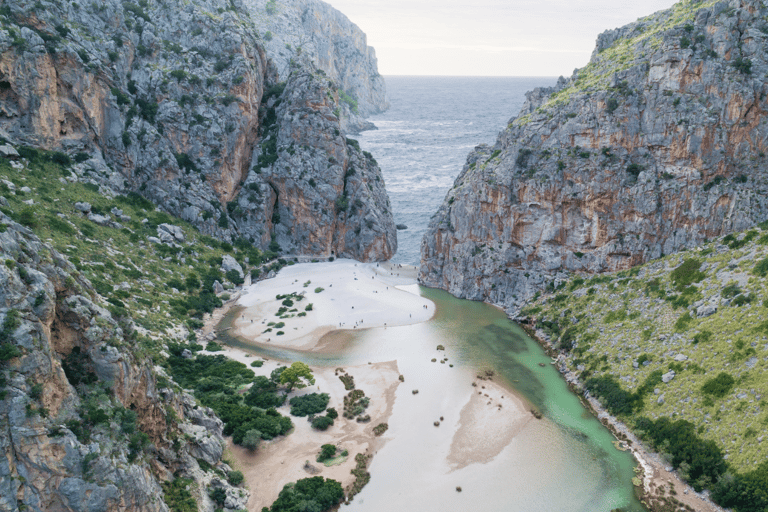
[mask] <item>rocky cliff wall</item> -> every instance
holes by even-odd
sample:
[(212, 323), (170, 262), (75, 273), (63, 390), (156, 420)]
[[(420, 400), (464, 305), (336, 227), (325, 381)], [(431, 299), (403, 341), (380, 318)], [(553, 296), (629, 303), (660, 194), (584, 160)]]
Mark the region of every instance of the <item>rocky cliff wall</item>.
[[(237, 1), (211, 0), (124, 3), (116, 0), (101, 2), (45, 3), (46, 9), (38, 9), (39, 2), (16, 0), (2, 4), (0, 25), (0, 134), (11, 140), (50, 149), (62, 149), (87, 161), (93, 176), (115, 192), (138, 191), (169, 212), (195, 224), (203, 232), (229, 241), (243, 237), (265, 250), (273, 237), (284, 235), (270, 230), (269, 209), (259, 209), (241, 216), (243, 184), (255, 173), (257, 155), (263, 153), (260, 118), (267, 109), (261, 102), (266, 89), (278, 82), (277, 70), (264, 51), (257, 26), (247, 6)], [(331, 129), (326, 133), (307, 132), (307, 139), (338, 137), (347, 104), (335, 82), (328, 80), (329, 123), (309, 125), (313, 128)], [(394, 234), (378, 226), (377, 231), (386, 231), (387, 242), (356, 251), (371, 260), (387, 259), (392, 252), (378, 249), (395, 246)], [(363, 217), (348, 216), (334, 223), (337, 238), (367, 226), (347, 224)], [(315, 245), (292, 239), (283, 243), (299, 254), (314, 254)], [(302, 84), (284, 75), (287, 94)], [(376, 206), (379, 214), (390, 217), (384, 197)], [(380, 173), (372, 168), (366, 177), (381, 180)], [(316, 172), (314, 180), (325, 184), (326, 174)], [(300, 218), (306, 213), (303, 209), (284, 218)], [(314, 73), (311, 61), (300, 67)], [(301, 228), (290, 226), (286, 233), (299, 233)]]
[(278, 89), (266, 101), (261, 131), (262, 143), (254, 160), (258, 163), (243, 184), (243, 192), (238, 197), (232, 215), (239, 231), (265, 245), (276, 242), (283, 253), (346, 257), (365, 261), (390, 259), (396, 251), (396, 230), (380, 169), (371, 154), (362, 152), (357, 142), (344, 136), (334, 111), (337, 107), (339, 90), (332, 86), (322, 72), (313, 73), (296, 68), (290, 75), (282, 92)]
[(765, 170), (768, 141), (768, 104), (766, 78), (768, 71), (768, 8), (757, 0), (735, 0), (728, 2), (681, 2), (671, 8), (600, 36), (589, 64), (555, 87), (529, 92), (526, 104), (492, 146), (479, 146), (470, 154), (463, 169), (433, 220), (422, 244), (421, 282), (446, 289), (457, 296), (501, 304), (513, 313), (540, 289), (559, 284), (569, 272), (593, 273), (620, 270), (733, 231), (742, 230), (768, 217)]
[(341, 105), (343, 111), (342, 126), (344, 131), (353, 133), (373, 126), (363, 118), (387, 109), (389, 105), (384, 80), (378, 72), (375, 50), (367, 44), (366, 35), (342, 13), (321, 0), (286, 0), (278, 2), (271, 0), (248, 0), (247, 4), (258, 28), (267, 54), (274, 62), (281, 79), (289, 73), (292, 62), (323, 70), (344, 92)]
[[(196, 458), (212, 465), (220, 464), (223, 442), (221, 421), (207, 408), (197, 406), (192, 396), (171, 390), (168, 384), (159, 385), (151, 361), (141, 356), (132, 322), (124, 318), (117, 320), (102, 306), (90, 285), (65, 258), (35, 237), (31, 232), (0, 213), (0, 256), (5, 263), (0, 268), (0, 435), (0, 510), (29, 510), (39, 512), (97, 510), (168, 511), (160, 481), (173, 480), (175, 473), (199, 480), (202, 475)], [(244, 508), (248, 494), (217, 480), (227, 495), (229, 509)], [(195, 496), (205, 511), (214, 509), (202, 484)]]

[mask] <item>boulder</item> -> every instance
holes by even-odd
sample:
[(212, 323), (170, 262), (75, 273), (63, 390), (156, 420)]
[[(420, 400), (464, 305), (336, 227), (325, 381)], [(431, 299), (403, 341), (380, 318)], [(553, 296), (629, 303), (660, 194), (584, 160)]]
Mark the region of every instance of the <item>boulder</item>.
[(664, 383), (668, 383), (674, 379), (676, 375), (675, 371), (674, 370), (670, 370), (670, 371), (662, 375), (662, 382)]
[(698, 317), (707, 317), (712, 315), (717, 312), (717, 306), (712, 304), (706, 304), (697, 308), (696, 313)]
[(244, 277), (244, 273), (242, 268), (235, 258), (228, 254), (225, 254), (222, 259), (221, 269), (225, 274), (231, 270), (236, 270), (240, 277)]
[(78, 210), (86, 214), (90, 212), (92, 207), (90, 203), (84, 202), (76, 202), (74, 206)]
[(181, 243), (185, 242), (185, 238), (183, 230), (178, 226), (177, 226), (164, 223), (159, 225), (157, 229), (158, 235), (162, 240), (163, 236), (163, 233), (167, 233), (169, 235), (177, 242)]
[(7, 144), (3, 145), (0, 145), (0, 156), (7, 159), (19, 159), (20, 155), (19, 154), (14, 147)]

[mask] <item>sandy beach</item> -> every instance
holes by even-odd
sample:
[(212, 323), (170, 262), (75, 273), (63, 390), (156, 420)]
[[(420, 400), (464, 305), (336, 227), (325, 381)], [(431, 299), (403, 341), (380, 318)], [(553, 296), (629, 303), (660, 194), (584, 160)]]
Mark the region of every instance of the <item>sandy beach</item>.
[[(449, 368), (449, 364), (435, 364), (426, 357), (403, 360), (375, 360), (369, 363), (342, 366), (371, 400), (366, 413), (371, 415), (371, 422), (361, 423), (341, 417), (325, 433), (312, 429), (306, 418), (291, 417), (296, 427), (289, 435), (264, 442), (254, 454), (229, 442), (228, 451), (232, 465), (244, 473), (246, 484), (251, 493), (247, 510), (257, 512), (274, 501), (285, 484), (314, 475), (337, 479), (346, 489), (354, 480), (355, 454), (376, 455), (395, 435), (421, 446), (422, 457), (432, 457), (430, 446), (435, 445), (436, 467), (435, 478), (472, 466), (488, 464), (503, 452), (533, 418), (526, 404), (501, 383), (478, 379), (472, 370)], [(255, 346), (283, 347), (297, 354), (343, 350), (347, 332), (380, 327), (412, 326), (430, 320), (435, 313), (435, 304), (418, 294), (415, 268), (384, 264), (365, 264), (348, 260), (329, 263), (301, 264), (285, 268), (275, 277), (246, 287), (205, 323), (204, 333), (210, 333), (232, 307), (237, 307), (237, 315), (228, 334)], [(346, 391), (334, 367), (314, 366), (315, 385), (292, 392), (290, 396), (318, 392), (330, 394), (330, 406), (341, 412)], [(321, 446), (326, 443), (335, 444), (339, 451), (348, 450), (349, 456), (341, 464), (329, 467), (315, 461)], [(223, 354), (248, 365), (257, 357), (239, 348), (225, 347)], [(253, 368), (257, 375), (269, 375), (275, 367), (292, 362), (269, 359), (261, 368)], [(373, 435), (373, 426), (386, 422), (395, 427), (379, 437)], [(277, 315), (284, 302), (276, 296), (293, 296), (281, 319)], [(379, 478), (373, 458), (372, 481)], [(421, 395), (414, 394), (411, 385), (421, 386)], [(288, 405), (279, 409), (282, 414), (289, 415)], [(399, 379), (406, 368), (405, 384)], [(441, 423), (439, 430), (432, 424), (433, 420)], [(414, 429), (414, 422), (424, 425)]]
[[(351, 260), (338, 260), (333, 262), (297, 265), (284, 268), (276, 277), (263, 281), (244, 289), (237, 302), (238, 307), (244, 308), (232, 324), (232, 334), (256, 344), (269, 344), (296, 350), (319, 350), (319, 340), (327, 333), (337, 330), (348, 330), (414, 324), (429, 320), (434, 314), (434, 304), (413, 292), (416, 282), (416, 267), (386, 264), (362, 263)], [(283, 315), (277, 315), (286, 300), (277, 296), (293, 295)]]

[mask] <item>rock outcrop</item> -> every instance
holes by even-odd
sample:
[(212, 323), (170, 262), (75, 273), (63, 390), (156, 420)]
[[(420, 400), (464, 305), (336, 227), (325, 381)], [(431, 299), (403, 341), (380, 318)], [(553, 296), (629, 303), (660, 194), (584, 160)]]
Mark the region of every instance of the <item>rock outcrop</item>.
[[(311, 59), (297, 61), (299, 67), (284, 69), (282, 76), (264, 50), (257, 19), (264, 15), (238, 1), (212, 0), (153, 2), (81, 2), (54, 4), (39, 10), (33, 1), (15, 0), (3, 3), (0, 33), (0, 135), (17, 143), (68, 152), (91, 169), (91, 176), (113, 192), (137, 191), (171, 213), (195, 224), (203, 232), (228, 241), (243, 238), (266, 250), (274, 237), (281, 238), (303, 231), (296, 225), (283, 232), (271, 231), (270, 207), (241, 214), (243, 185), (254, 180), (258, 156), (264, 152), (264, 92), (282, 80), (286, 82), (284, 94), (293, 97), (305, 93), (304, 82), (290, 79), (290, 72), (318, 73)], [(328, 109), (326, 123), (309, 123), (306, 144), (319, 139), (338, 139), (349, 103), (343, 99), (353, 91), (368, 110), (382, 104), (362, 91), (384, 86), (371, 75), (376, 62), (367, 56), (356, 62), (357, 47), (348, 43), (350, 56), (339, 58), (347, 44), (340, 34), (346, 28), (357, 30), (350, 37), (364, 46), (365, 38), (354, 25), (343, 25), (340, 14), (315, 2), (306, 30), (318, 30), (322, 13), (332, 16), (334, 49), (324, 48), (318, 35), (316, 60), (338, 75), (342, 87), (325, 77), (327, 98), (303, 98), (307, 106), (321, 101)], [(375, 261), (386, 259), (392, 254), (379, 248), (396, 246), (395, 234), (375, 225), (389, 240), (355, 252)], [(331, 223), (339, 230), (332, 235), (343, 240), (348, 231), (364, 230), (367, 226), (347, 224), (364, 218), (350, 215)], [(316, 247), (309, 240), (289, 239), (282, 244), (297, 254), (315, 254)], [(365, 175), (374, 189), (382, 175), (373, 166)], [(375, 209), (391, 220), (384, 193)], [(326, 184), (326, 175), (313, 170), (318, 185)], [(302, 218), (304, 211), (296, 211), (284, 218)], [(336, 189), (335, 173), (328, 176)], [(350, 69), (349, 73), (336, 73), (336, 69)], [(314, 134), (311, 129), (330, 129)]]
[(261, 36), (263, 45), (268, 55), (274, 62), (280, 77), (288, 76), (292, 63), (299, 63), (306, 68), (314, 67), (325, 72), (338, 86), (342, 92), (342, 129), (346, 132), (354, 133), (361, 130), (373, 128), (372, 124), (364, 120), (365, 117), (385, 110), (389, 107), (384, 79), (379, 73), (374, 49), (367, 45), (366, 35), (343, 14), (326, 3), (318, 0), (247, 0), (247, 4)]
[[(0, 268), (0, 431), (0, 510), (28, 510), (32, 511), (105, 510), (168, 511), (160, 481), (173, 480), (174, 471), (192, 477), (202, 474), (195, 457), (219, 465), (222, 452), (222, 424), (209, 409), (197, 406), (191, 396), (171, 390), (168, 384), (160, 385), (150, 358), (140, 355), (136, 331), (128, 318), (116, 319), (97, 303), (97, 295), (89, 284), (69, 262), (26, 229), (0, 213), (0, 256), (5, 263)], [(198, 502), (209, 501), (202, 485)]]
[(553, 88), (531, 91), (521, 112), (499, 136), (494, 146), (476, 147), (434, 218), (422, 243), (421, 281), (428, 286), (445, 288), (456, 296), (502, 304), (512, 315), (539, 290), (557, 285), (571, 272), (594, 273), (624, 269), (659, 256), (700, 244), (707, 239), (749, 227), (768, 217), (764, 168), (768, 143), (768, 104), (766, 78), (768, 71), (768, 8), (757, 0), (733, 0), (729, 2), (685, 1), (627, 26), (600, 35), (590, 63)]
[(356, 141), (346, 138), (341, 132), (338, 118), (334, 113), (339, 93), (322, 74), (296, 70), (288, 78), (283, 92), (276, 91), (266, 102), (263, 123), (261, 153), (253, 157), (258, 163), (243, 185), (243, 191), (232, 204), (231, 215), (240, 233), (264, 246), (275, 243), (283, 253), (346, 257), (364, 261), (389, 259), (396, 253), (396, 230), (380, 169), (371, 155), (362, 151)]

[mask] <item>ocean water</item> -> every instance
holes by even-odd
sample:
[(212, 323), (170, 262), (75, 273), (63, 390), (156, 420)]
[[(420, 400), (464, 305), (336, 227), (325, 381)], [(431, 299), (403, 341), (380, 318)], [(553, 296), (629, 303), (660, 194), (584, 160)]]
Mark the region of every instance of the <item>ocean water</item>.
[(421, 240), (427, 228), (430, 218), (437, 210), (462, 168), (468, 154), (474, 147), (482, 143), (493, 144), (498, 134), (519, 111), (525, 100), (525, 93), (535, 87), (555, 85), (557, 79), (553, 77), (450, 77), (386, 76), (386, 81), (391, 107), (385, 113), (369, 118), (379, 129), (364, 132), (358, 138), (362, 148), (372, 153), (381, 167), (392, 204), (395, 223), (407, 225), (408, 229), (398, 231), (398, 251), (392, 262), (419, 265)]

